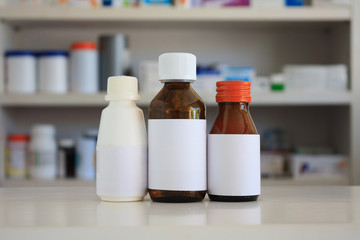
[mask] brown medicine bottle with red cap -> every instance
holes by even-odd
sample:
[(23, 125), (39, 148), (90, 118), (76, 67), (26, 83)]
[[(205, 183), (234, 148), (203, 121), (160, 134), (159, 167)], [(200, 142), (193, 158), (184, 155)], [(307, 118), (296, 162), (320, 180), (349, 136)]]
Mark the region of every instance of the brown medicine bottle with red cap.
[(251, 102), (250, 89), (251, 83), (246, 81), (219, 81), (217, 84), (217, 92), (216, 99), (219, 107), (217, 116), (208, 136), (208, 190), (209, 198), (214, 201), (238, 202), (243, 201), (256, 201), (260, 193), (260, 138), (252, 119), (249, 110), (249, 103)]

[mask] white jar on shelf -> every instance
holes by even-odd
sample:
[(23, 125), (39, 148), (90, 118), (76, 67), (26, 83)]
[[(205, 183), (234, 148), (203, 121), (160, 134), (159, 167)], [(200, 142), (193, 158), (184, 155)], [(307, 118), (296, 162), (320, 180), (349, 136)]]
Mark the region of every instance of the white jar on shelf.
[(71, 46), (70, 61), (70, 89), (72, 92), (85, 93), (94, 93), (98, 92), (99, 87), (99, 83), (98, 79), (99, 77), (98, 68), (98, 56), (97, 47), (95, 43), (91, 42), (76, 42)]
[(29, 177), (36, 179), (56, 179), (56, 166), (57, 150), (57, 146), (55, 138), (55, 126), (48, 124), (40, 124), (33, 126), (31, 133), (31, 140), (29, 146), (30, 153), (29, 156)]
[(68, 53), (65, 51), (56, 50), (58, 51), (43, 51), (38, 53), (38, 62), (39, 84), (39, 89), (41, 93), (48, 93), (63, 94), (67, 92), (68, 88)]
[(31, 51), (19, 50), (12, 50), (10, 51), (6, 51), (5, 55), (6, 61), (6, 72), (7, 92), (12, 93), (31, 94), (36, 92), (36, 62), (35, 53)]

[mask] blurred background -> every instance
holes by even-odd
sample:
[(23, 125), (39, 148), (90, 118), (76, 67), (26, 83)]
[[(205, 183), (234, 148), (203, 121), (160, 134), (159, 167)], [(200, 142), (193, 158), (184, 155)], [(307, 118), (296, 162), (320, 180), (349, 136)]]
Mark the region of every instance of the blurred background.
[[(143, 109), (146, 118), (149, 103), (163, 85), (157, 79), (157, 57), (165, 52), (191, 52), (197, 56), (198, 80), (192, 85), (205, 102), (207, 107), (208, 128), (213, 124), (217, 111), (215, 83), (221, 80), (235, 80), (252, 81), (252, 93), (251, 114), (262, 140), (261, 169), (264, 185), (360, 185), (360, 82), (360, 12), (359, 1), (348, 0), (113, 0), (1, 0), (0, 5), (0, 50), (2, 54), (0, 74), (0, 186), (8, 187), (39, 186), (78, 186), (95, 184), (95, 151), (97, 132), (101, 111), (107, 104), (104, 99), (107, 77), (113, 75), (133, 75), (138, 78), (141, 100), (136, 104)], [(36, 151), (42, 151), (49, 155), (49, 162), (37, 162)], [(56, 175), (48, 174), (52, 168), (56, 168)]]

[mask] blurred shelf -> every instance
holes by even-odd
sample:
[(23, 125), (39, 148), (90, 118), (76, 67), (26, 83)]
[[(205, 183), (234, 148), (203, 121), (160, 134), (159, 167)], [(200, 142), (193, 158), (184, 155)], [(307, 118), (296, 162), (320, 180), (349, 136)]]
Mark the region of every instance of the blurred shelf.
[(326, 178), (322, 178), (304, 179), (282, 178), (266, 178), (261, 180), (262, 186), (348, 186), (350, 183), (348, 178), (346, 177), (338, 176), (340, 177)]
[(61, 22), (92, 22), (115, 22), (122, 21), (126, 22), (147, 21), (165, 22), (169, 21), (188, 22), (237, 21), (251, 22), (274, 21), (313, 21), (317, 22), (322, 21), (330, 21), (334, 22), (343, 21), (350, 21), (351, 17), (351, 12), (350, 8), (316, 8), (310, 7), (288, 8), (250, 8), (246, 7), (236, 8), (199, 8), (187, 9), (159, 7), (157, 8), (100, 8), (96, 9), (88, 8), (76, 8), (34, 7), (25, 9), (20, 7), (0, 7), (0, 18), (6, 22), (25, 23), (40, 21)]
[(352, 101), (352, 96), (350, 92), (289, 92), (278, 92), (256, 93), (252, 93), (252, 101), (251, 105), (268, 106), (292, 106), (296, 105), (303, 106), (311, 105), (315, 106), (350, 105)]
[[(107, 105), (107, 103), (104, 99), (106, 93), (88, 94), (78, 94), (71, 93), (67, 94), (36, 94), (32, 95), (20, 94), (6, 94), (0, 96), (0, 105), (7, 107), (46, 107), (50, 106), (59, 107), (103, 107)], [(291, 92), (268, 92), (264, 93), (253, 93), (251, 106), (327, 106), (350, 105), (352, 101), (351, 93), (347, 92), (331, 92), (313, 93)], [(198, 93), (208, 106), (216, 106), (215, 93), (203, 92), (199, 91)], [(136, 103), (140, 106), (144, 107), (148, 106), (151, 100), (155, 97), (156, 93), (140, 93), (141, 99)]]
[(88, 94), (78, 94), (71, 93), (67, 94), (7, 94), (0, 96), (0, 103), (2, 106), (17, 107), (29, 106), (38, 107), (44, 106), (75, 107), (79, 106), (84, 107), (104, 106), (108, 104), (104, 99), (106, 93)]
[[(10, 188), (23, 187), (82, 187), (95, 186), (95, 180), (88, 180), (90, 181), (75, 179), (68, 179), (46, 180), (20, 179), (7, 179), (0, 182), (0, 187)], [(301, 179), (297, 180), (290, 178), (277, 178), (273, 179), (267, 178), (261, 180), (263, 186), (345, 186), (349, 185), (348, 179), (344, 178), (315, 179)]]
[(71, 179), (65, 179), (47, 180), (43, 180), (23, 179), (7, 179), (0, 182), (0, 187), (10, 188), (23, 187), (80, 187), (91, 186), (95, 186), (95, 180), (91, 180), (85, 181), (87, 180)]

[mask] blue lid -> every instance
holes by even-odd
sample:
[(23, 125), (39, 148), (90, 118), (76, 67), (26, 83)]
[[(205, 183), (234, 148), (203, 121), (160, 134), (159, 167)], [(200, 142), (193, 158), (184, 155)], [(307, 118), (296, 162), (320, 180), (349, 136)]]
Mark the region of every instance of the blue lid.
[(59, 50), (48, 50), (44, 51), (41, 51), (37, 53), (37, 56), (40, 57), (49, 57), (62, 56), (66, 57), (68, 56), (68, 52), (67, 51)]
[(28, 50), (9, 50), (5, 52), (5, 57), (18, 56), (35, 56), (35, 52)]

